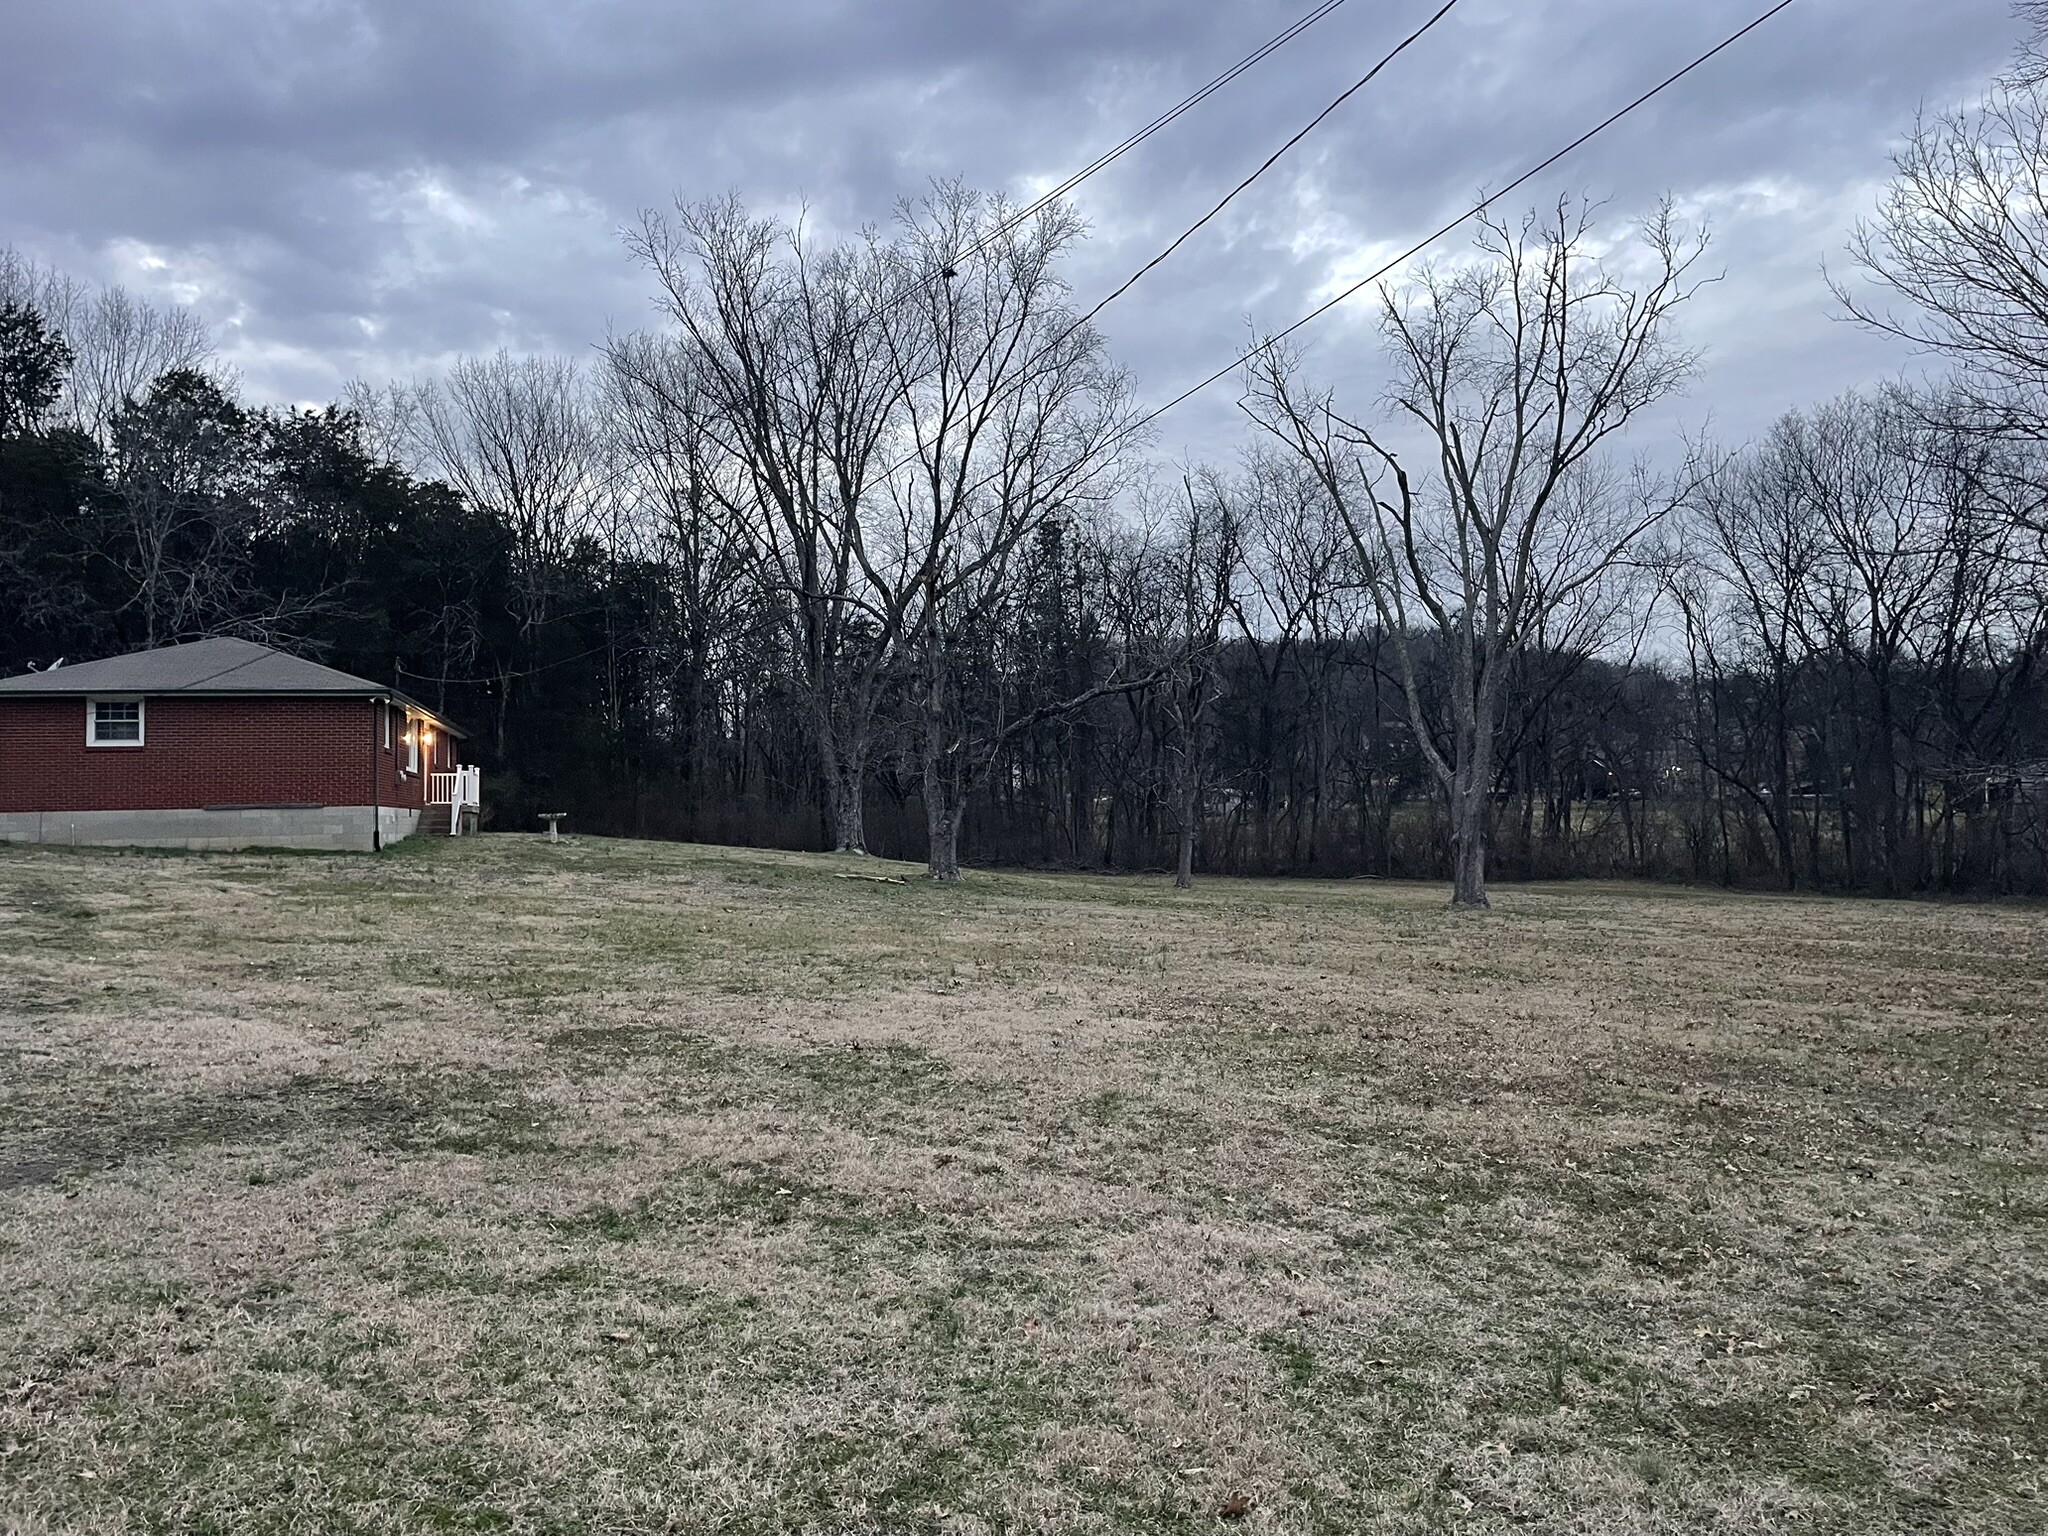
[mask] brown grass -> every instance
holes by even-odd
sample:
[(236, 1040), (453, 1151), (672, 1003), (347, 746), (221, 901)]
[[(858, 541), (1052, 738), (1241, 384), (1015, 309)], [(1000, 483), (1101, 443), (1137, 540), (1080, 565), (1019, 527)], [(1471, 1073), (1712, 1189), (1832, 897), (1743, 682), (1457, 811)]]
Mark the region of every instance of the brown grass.
[(2048, 1082), (2048, 917), (2040, 909), (1863, 903), (1592, 886), (1507, 889), (1487, 916), (1449, 914), (1436, 887), (1219, 881), (1179, 894), (1151, 881), (995, 874), (954, 890), (835, 880), (847, 860), (620, 842), (498, 838), (414, 843), (377, 859), (0, 853), (0, 1529), (12, 1531), (1168, 1532), (1218, 1530), (1234, 1495), (1256, 1531), (2048, 1531)]

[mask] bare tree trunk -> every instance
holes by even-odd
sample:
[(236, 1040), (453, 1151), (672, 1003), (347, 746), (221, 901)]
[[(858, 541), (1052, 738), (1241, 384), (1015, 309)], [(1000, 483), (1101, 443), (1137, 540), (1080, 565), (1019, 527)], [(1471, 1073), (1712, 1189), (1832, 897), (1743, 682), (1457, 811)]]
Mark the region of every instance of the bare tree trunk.
[(1451, 799), (1451, 832), (1453, 873), (1453, 908), (1484, 908), (1490, 905), (1485, 882), (1486, 848), (1490, 803), (1491, 753), (1483, 746), (1467, 749), (1455, 775)]
[(1191, 773), (1181, 795), (1175, 887), (1179, 889), (1192, 888), (1196, 824), (1200, 811), (1200, 791)]
[(1476, 813), (1468, 804), (1457, 817), (1452, 837), (1453, 865), (1453, 907), (1484, 908), (1491, 906), (1485, 885), (1485, 841), (1483, 827), (1484, 813), (1483, 806)]
[(962, 809), (957, 780), (934, 755), (927, 755), (923, 777), (928, 839), (927, 857), (929, 878), (941, 883), (954, 884), (961, 880), (958, 845)]
[(842, 764), (834, 771), (832, 782), (832, 814), (835, 852), (863, 855), (867, 853), (864, 823), (864, 773), (860, 764)]
[(1790, 736), (1783, 700), (1783, 687), (1774, 686), (1773, 803), (1770, 809), (1770, 820), (1781, 865), (1781, 877), (1787, 892), (1798, 890), (1792, 827), (1792, 782)]
[(513, 674), (509, 666), (502, 665), (498, 668), (496, 710), (494, 725), (495, 750), (501, 763), (506, 757)]
[(964, 785), (954, 718), (948, 664), (949, 652), (944, 638), (929, 630), (922, 638), (925, 670), (921, 751), (922, 790), (927, 822), (927, 861), (929, 878), (944, 884), (957, 884), (961, 878), (958, 843)]

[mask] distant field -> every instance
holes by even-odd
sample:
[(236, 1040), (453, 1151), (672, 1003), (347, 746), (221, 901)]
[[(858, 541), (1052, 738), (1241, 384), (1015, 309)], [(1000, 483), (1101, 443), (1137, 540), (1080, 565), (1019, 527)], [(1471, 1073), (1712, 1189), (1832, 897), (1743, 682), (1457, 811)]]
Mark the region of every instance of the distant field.
[(1439, 886), (1214, 881), (1183, 894), (1150, 880), (985, 874), (945, 890), (876, 862), (624, 842), (416, 841), (379, 858), (0, 852), (0, 1531), (39, 1532), (1833, 1532), (2048, 1531), (2048, 911), (1580, 886), (1505, 888), (1491, 915), (1450, 914)]

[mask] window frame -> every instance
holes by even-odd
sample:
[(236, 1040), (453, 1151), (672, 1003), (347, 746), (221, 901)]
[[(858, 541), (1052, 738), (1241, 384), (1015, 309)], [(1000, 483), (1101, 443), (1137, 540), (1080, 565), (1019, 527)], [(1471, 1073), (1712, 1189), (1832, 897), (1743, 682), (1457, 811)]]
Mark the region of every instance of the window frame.
[(421, 771), (420, 734), (421, 726), (415, 722), (415, 718), (408, 711), (404, 736), (406, 748), (406, 771), (416, 776)]
[[(146, 744), (146, 699), (139, 695), (96, 695), (86, 698), (85, 717), (85, 740), (87, 748), (98, 749), (141, 748)], [(103, 739), (100, 734), (99, 708), (103, 705), (134, 705), (136, 734), (133, 739)]]

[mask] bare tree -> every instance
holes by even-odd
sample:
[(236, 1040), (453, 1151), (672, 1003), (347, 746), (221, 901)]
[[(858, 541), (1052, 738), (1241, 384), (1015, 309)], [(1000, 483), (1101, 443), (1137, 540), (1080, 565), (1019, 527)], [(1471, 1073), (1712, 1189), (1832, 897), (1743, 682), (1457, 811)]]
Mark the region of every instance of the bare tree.
[[(1481, 260), (1451, 269), (1423, 268), (1403, 287), (1382, 287), (1382, 327), (1397, 375), (1389, 396), (1398, 426), (1372, 429), (1338, 413), (1331, 393), (1303, 387), (1295, 355), (1279, 345), (1261, 349), (1248, 366), (1248, 410), (1314, 469), (1345, 522), (1363, 581), (1394, 644), (1416, 738), (1449, 800), (1455, 905), (1485, 906), (1485, 862), (1498, 731), (1508, 664), (1520, 648), (1596, 609), (1600, 589), (1637, 541), (1673, 504), (1668, 486), (1620, 486), (1598, 457), (1603, 446), (1643, 411), (1681, 386), (1696, 360), (1671, 339), (1673, 312), (1695, 288), (1690, 273), (1705, 245), (1680, 233), (1667, 207), (1640, 230), (1646, 276), (1634, 287), (1591, 247), (1592, 210), (1567, 202), (1515, 225), (1487, 220), (1477, 241)], [(1441, 706), (1423, 697), (1418, 656), (1426, 635), (1444, 673)], [(1431, 466), (1418, 484), (1396, 450), (1396, 431), (1418, 433)]]
[(1212, 469), (1183, 477), (1183, 497), (1159, 560), (1167, 611), (1158, 690), (1166, 722), (1177, 839), (1175, 886), (1184, 889), (1192, 887), (1196, 839), (1202, 823), (1211, 741), (1211, 712), (1220, 692), (1219, 653), (1225, 621), (1237, 608), (1239, 578), (1244, 566), (1244, 515), (1234, 487)]
[[(422, 380), (409, 387), (409, 403), (396, 417), (404, 423), (411, 463), (444, 480), (472, 504), (500, 521), (510, 535), (514, 616), (523, 650), (530, 655), (537, 634), (550, 618), (557, 582), (577, 538), (591, 532), (602, 501), (617, 491), (606, 453), (608, 441), (578, 365), (568, 359), (535, 356), (515, 357), (502, 350), (489, 358), (462, 358), (441, 381)], [(501, 752), (517, 670), (508, 659), (499, 667), (497, 736)]]
[(73, 357), (60, 410), (75, 428), (105, 443), (114, 415), (159, 376), (178, 371), (209, 372), (215, 351), (206, 325), (196, 312), (182, 305), (161, 306), (137, 298), (121, 286), (94, 287), (5, 248), (0, 250), (0, 301), (10, 300), (34, 309), (62, 335)]
[(115, 538), (110, 541), (111, 558), (128, 598), (123, 608), (146, 646), (155, 646), (217, 632), (242, 604), (247, 541), (243, 534), (252, 508), (255, 470), (247, 414), (199, 375), (173, 374), (112, 419)]
[[(894, 634), (917, 681), (921, 774), (927, 818), (929, 873), (943, 883), (959, 880), (958, 835), (967, 790), (994, 760), (993, 745), (1025, 726), (1021, 719), (980, 720), (962, 692), (961, 660), (973, 633), (1004, 602), (1017, 553), (1049, 520), (1084, 516), (1115, 492), (1119, 447), (1130, 438), (1127, 380), (1109, 363), (1101, 335), (1072, 313), (1057, 265), (1083, 232), (1074, 211), (1058, 204), (1019, 220), (1004, 203), (943, 182), (923, 200), (900, 210), (898, 236), (883, 249), (899, 296), (884, 313), (892, 389), (892, 426), (904, 453), (888, 484), (887, 508), (861, 526), (855, 551), (881, 623)], [(1036, 715), (1080, 704), (1104, 691), (1095, 686)]]
[[(883, 679), (900, 613), (870, 601), (855, 553), (861, 517), (876, 488), (895, 392), (882, 339), (887, 263), (872, 247), (811, 250), (797, 229), (749, 216), (736, 197), (679, 205), (673, 217), (648, 213), (628, 242), (663, 287), (663, 307), (691, 358), (689, 377), (706, 404), (702, 422), (738, 475), (710, 480), (731, 515), (752, 529), (764, 575), (790, 597), (819, 767), (829, 795), (832, 839), (841, 852), (865, 852), (864, 793)], [(614, 349), (616, 361), (651, 396), (667, 391), (666, 376), (641, 367), (648, 357)]]
[[(1341, 610), (1340, 590), (1348, 581), (1349, 541), (1318, 479), (1298, 457), (1268, 443), (1247, 452), (1236, 488), (1243, 502), (1244, 576), (1231, 605), (1246, 643), (1245, 663), (1260, 669), (1257, 727), (1262, 757), (1273, 760), (1284, 719), (1296, 711), (1297, 701), (1285, 697), (1283, 678), (1297, 676), (1306, 692), (1309, 720), (1291, 722), (1307, 740), (1311, 785), (1308, 794), (1287, 797), (1291, 844), (1299, 846), (1306, 811), (1309, 861), (1312, 865), (1326, 802), (1324, 775), (1334, 749), (1329, 736), (1329, 694), (1334, 656), (1328, 641)], [(1277, 810), (1273, 773), (1260, 773), (1255, 791), (1262, 820)]]
[(1788, 890), (1798, 886), (1794, 847), (1799, 761), (1795, 719), (1805, 663), (1820, 648), (1810, 599), (1825, 557), (1825, 534), (1810, 502), (1793, 443), (1794, 423), (1782, 421), (1765, 442), (1749, 452), (1705, 461), (1689, 500), (1667, 575), (1681, 617), (1698, 713), (1690, 738), (1699, 767), (1746, 798), (1765, 819), (1777, 848), (1781, 877)]
[(414, 385), (394, 381), (379, 385), (366, 380), (352, 379), (343, 384), (340, 405), (355, 418), (364, 451), (380, 463), (405, 466), (413, 459), (417, 445), (418, 419), (418, 399)]
[[(2011, 517), (2004, 489), (2021, 470), (2002, 461), (2028, 447), (1956, 424), (1948, 407), (1893, 389), (1874, 396), (1851, 395), (1782, 419), (1761, 444), (1721, 460), (1698, 482), (1683, 525), (1687, 558), (1674, 580), (1693, 669), (1694, 745), (1701, 767), (1769, 827), (1784, 883), (1796, 884), (1795, 839), (1803, 832), (1812, 882), (1824, 883), (1823, 844), (1838, 850), (1844, 880), (1904, 893), (1954, 874), (1960, 808), (2011, 776), (2030, 685), (2042, 658), (2044, 598), (2029, 565), (2038, 537)], [(1723, 833), (1722, 863), (1734, 867)]]
[(1829, 279), (1838, 300), (1854, 320), (1908, 341), (1954, 364), (1958, 388), (1981, 428), (2048, 438), (2048, 80), (2017, 80), (1994, 89), (1979, 105), (1918, 118), (1905, 147), (1893, 156), (1894, 174), (1874, 219), (1859, 223), (1850, 243), (1850, 255), (1879, 294), (1860, 291), (1838, 277)]
[(1817, 632), (1856, 682), (1862, 738), (1837, 789), (1844, 799), (1844, 843), (1860, 820), (1876, 837), (1872, 860), (1887, 888), (1900, 893), (1916, 885), (1907, 826), (1921, 773), (1913, 713), (1916, 691), (1908, 685), (1915, 641), (1944, 576), (1938, 524), (1940, 466), (1920, 451), (1915, 420), (1897, 401), (1851, 395), (1795, 420), (1786, 447), (1822, 537), (1823, 560), (1813, 569), (1806, 595)]
[(707, 753), (716, 728), (712, 715), (719, 682), (737, 662), (733, 642), (753, 624), (758, 603), (758, 561), (752, 527), (732, 512), (746, 500), (733, 483), (744, 474), (724, 450), (713, 416), (715, 399), (692, 348), (675, 338), (636, 335), (612, 340), (606, 348), (609, 367), (604, 395), (625, 489), (621, 502), (642, 527), (646, 557), (667, 573), (674, 625), (674, 690), (682, 774), (695, 795), (709, 776)]
[(1165, 807), (1175, 834), (1175, 886), (1192, 887), (1196, 848), (1205, 824), (1216, 732), (1215, 709), (1225, 690), (1224, 632), (1236, 608), (1245, 560), (1244, 488), (1211, 466), (1189, 469), (1170, 490), (1149, 479), (1139, 488), (1134, 516), (1105, 529), (1097, 547), (1108, 569), (1101, 587), (1130, 673), (1145, 677), (1145, 687), (1130, 694), (1129, 710), (1140, 737), (1136, 775)]

